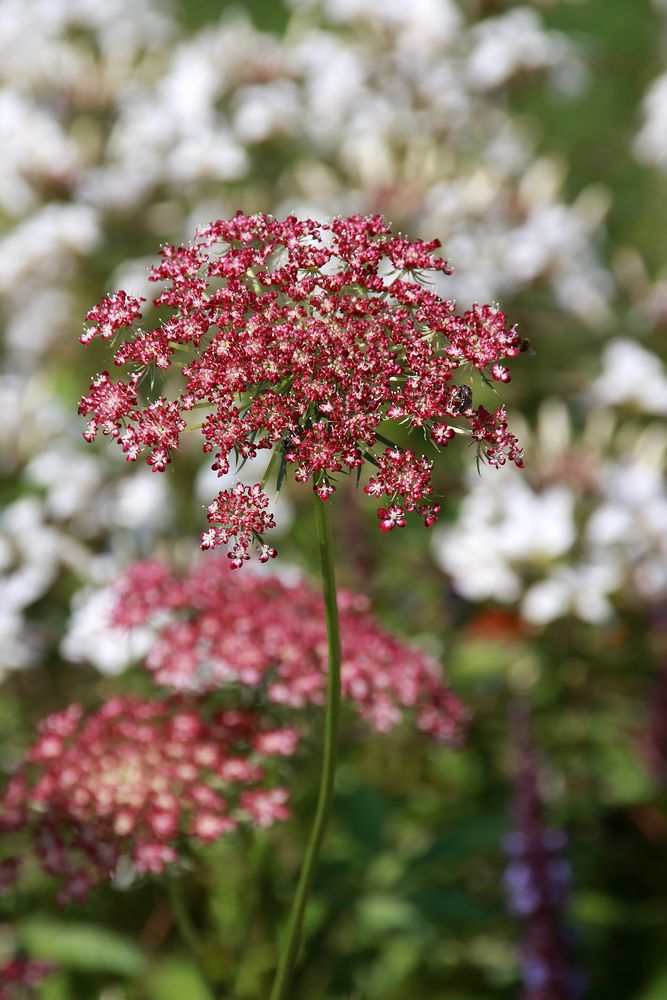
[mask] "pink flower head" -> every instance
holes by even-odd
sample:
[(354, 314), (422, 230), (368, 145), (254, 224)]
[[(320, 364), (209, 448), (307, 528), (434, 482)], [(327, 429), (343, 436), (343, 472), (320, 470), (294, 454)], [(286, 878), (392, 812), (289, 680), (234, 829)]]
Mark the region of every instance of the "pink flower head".
[(9, 889), (15, 884), (18, 879), (20, 871), (21, 863), (20, 859), (16, 857), (9, 857), (4, 859), (0, 863), (0, 899), (5, 896)]
[[(289, 584), (271, 576), (251, 574), (235, 580), (224, 560), (216, 559), (201, 564), (182, 580), (154, 562), (136, 564), (118, 581), (115, 624), (132, 628), (150, 622), (157, 638), (144, 663), (158, 683), (183, 691), (203, 692), (234, 685), (263, 689), (270, 703), (295, 709), (324, 702), (328, 656), (323, 603), (320, 594), (305, 582)], [(364, 596), (341, 591), (338, 598), (342, 641), (342, 690), (359, 713), (379, 731), (387, 731), (411, 714), (417, 727), (437, 742), (452, 743), (459, 741), (466, 714), (461, 704), (443, 683), (441, 666), (434, 659), (394, 637), (376, 621)], [(296, 731), (288, 728), (258, 737), (258, 751), (291, 754)]]
[(95, 307), (86, 314), (86, 321), (90, 324), (80, 338), (81, 342), (85, 344), (89, 343), (95, 336), (99, 336), (106, 340), (111, 340), (119, 329), (131, 327), (136, 320), (141, 314), (141, 304), (145, 299), (131, 296), (121, 289), (116, 293), (107, 296)]
[[(97, 335), (114, 343), (114, 364), (132, 373), (113, 382), (107, 372), (97, 378), (79, 408), (89, 419), (85, 437), (91, 441), (100, 429), (120, 444), (129, 462), (144, 454), (154, 472), (165, 470), (195, 407), (202, 411), (203, 450), (220, 476), (229, 471), (231, 456), (253, 458), (264, 449), (276, 451), (278, 483), (290, 466), (298, 483), (309, 483), (323, 502), (333, 493), (335, 476), (370, 463), (377, 470), (365, 492), (384, 501), (381, 510), (435, 508), (429, 458), (391, 443), (386, 424), (394, 420), (421, 431), (442, 446), (457, 432), (474, 436), (482, 456), (497, 466), (508, 459), (521, 465), (521, 454), (501, 407), (495, 415), (475, 406), (469, 383), (472, 372), (501, 383), (510, 379), (502, 360), (519, 354), (520, 338), (497, 306), (482, 305), (457, 315), (454, 304), (423, 284), (425, 273), (450, 274), (447, 262), (434, 254), (440, 242), (411, 241), (393, 234), (380, 216), (339, 218), (331, 222), (239, 215), (202, 227), (190, 246), (165, 246), (150, 278), (164, 286), (152, 303), (169, 311), (154, 329), (136, 328), (142, 302), (121, 291), (106, 298), (87, 315), (91, 325), (81, 338), (86, 344)], [(222, 493), (208, 511), (214, 525), (201, 538), (204, 549), (232, 542), (232, 563), (238, 567), (248, 558), (253, 540), (266, 557), (261, 534), (270, 526), (256, 495), (244, 491)], [(177, 370), (180, 382), (172, 398), (145, 399), (142, 387), (155, 381), (141, 377), (148, 371)]]
[(0, 966), (0, 1000), (27, 1000), (38, 995), (37, 988), (42, 981), (56, 970), (52, 963), (20, 956), (16, 956)]
[(274, 809), (274, 820), (288, 818), (286, 790), (269, 786), (268, 758), (295, 754), (299, 739), (295, 729), (267, 729), (253, 712), (221, 711), (209, 720), (178, 697), (165, 701), (142, 701), (133, 697), (118, 697), (86, 718), (78, 705), (42, 720), (37, 739), (0, 800), (0, 829), (28, 831), (41, 868), (60, 882), (58, 901), (83, 900), (94, 887), (110, 879), (122, 857), (139, 873), (160, 873), (179, 857), (185, 838), (206, 844), (245, 822), (266, 826), (266, 813), (248, 807), (247, 802), (278, 795), (282, 807)]
[(377, 514), (380, 521), (380, 530), (384, 532), (388, 532), (392, 530), (396, 527), (405, 527), (407, 522), (405, 518), (403, 508), (393, 505), (386, 509), (382, 508), (378, 509)]
[(245, 560), (250, 558), (249, 551), (253, 538), (258, 540), (260, 562), (264, 562), (277, 554), (275, 550), (262, 541), (262, 534), (276, 525), (273, 515), (266, 512), (269, 501), (259, 485), (247, 486), (237, 482), (230, 490), (221, 491), (213, 502), (207, 507), (207, 516), (210, 523), (218, 526), (211, 528), (202, 535), (201, 548), (206, 549), (213, 548), (234, 539), (234, 545), (228, 553), (232, 568), (239, 568)]

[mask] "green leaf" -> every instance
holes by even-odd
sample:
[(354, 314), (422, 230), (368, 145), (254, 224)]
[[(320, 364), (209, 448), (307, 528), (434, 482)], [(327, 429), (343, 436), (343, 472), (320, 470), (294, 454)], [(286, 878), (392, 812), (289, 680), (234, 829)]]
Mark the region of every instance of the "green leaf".
[(667, 969), (663, 969), (651, 983), (647, 990), (642, 992), (637, 1000), (663, 1000), (667, 995)]
[(68, 981), (68, 977), (64, 974), (58, 974), (57, 972), (50, 975), (40, 984), (38, 996), (42, 1000), (71, 1000), (71, 993)]
[(419, 914), (411, 903), (385, 894), (372, 894), (359, 901), (358, 908), (362, 923), (373, 931), (382, 933), (393, 930), (414, 930), (420, 926)]
[(277, 478), (276, 488), (276, 492), (279, 492), (285, 477), (287, 464), (286, 459), (283, 452), (281, 456), (279, 468)]
[(576, 897), (572, 907), (578, 921), (604, 926), (622, 926), (627, 917), (625, 909), (621, 903), (610, 896), (599, 892), (580, 891)]
[(375, 435), (377, 439), (388, 447), (396, 449), (397, 448), (402, 451), (403, 449), (393, 441), (381, 434), (376, 431)]
[(75, 970), (105, 972), (130, 977), (138, 975), (144, 967), (144, 957), (141, 951), (133, 942), (101, 926), (96, 926), (85, 923), (68, 923), (45, 919), (36, 919), (22, 923), (18, 929), (18, 941), (32, 957), (50, 960), (59, 965)]
[(152, 973), (150, 994), (151, 1000), (208, 1000), (213, 1000), (212, 995), (196, 968), (188, 962), (178, 959), (172, 959), (164, 962)]

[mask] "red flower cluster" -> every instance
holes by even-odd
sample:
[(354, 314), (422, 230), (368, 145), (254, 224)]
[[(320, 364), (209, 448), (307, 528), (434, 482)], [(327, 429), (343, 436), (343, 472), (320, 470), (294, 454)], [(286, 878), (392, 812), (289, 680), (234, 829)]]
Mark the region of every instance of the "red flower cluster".
[(250, 487), (237, 483), (230, 490), (221, 492), (218, 496), (207, 508), (209, 521), (220, 526), (211, 528), (202, 535), (201, 547), (206, 550), (228, 542), (232, 536), (236, 538), (235, 544), (228, 553), (231, 563), (231, 569), (240, 568), (244, 561), (250, 558), (248, 550), (254, 537), (259, 541), (259, 562), (266, 562), (277, 554), (275, 549), (262, 541), (262, 534), (276, 525), (273, 515), (265, 512), (269, 502), (258, 483)]
[(210, 721), (178, 699), (145, 702), (133, 697), (118, 697), (87, 718), (78, 704), (48, 717), (40, 724), (38, 738), (0, 800), (0, 830), (29, 832), (42, 869), (59, 880), (59, 902), (83, 899), (93, 887), (112, 878), (122, 858), (138, 873), (158, 873), (178, 858), (178, 846), (184, 836), (205, 845), (244, 822), (264, 827), (288, 817), (286, 789), (270, 785), (265, 759), (295, 753), (299, 738), (295, 728), (265, 729), (254, 712), (222, 710)]
[[(438, 445), (447, 444), (453, 420), (457, 430), (472, 434), (492, 464), (523, 459), (501, 409), (495, 415), (473, 407), (468, 375), (475, 369), (488, 379), (505, 383), (510, 375), (500, 360), (518, 354), (520, 339), (497, 307), (484, 304), (457, 316), (454, 305), (421, 284), (422, 271), (449, 272), (447, 263), (433, 253), (440, 245), (395, 237), (380, 216), (337, 219), (327, 225), (292, 217), (280, 222), (266, 215), (238, 216), (203, 227), (191, 246), (165, 246), (150, 279), (167, 283), (153, 303), (172, 312), (151, 331), (133, 327), (140, 318), (141, 301), (121, 291), (106, 298), (87, 315), (91, 325), (80, 339), (87, 344), (95, 335), (115, 340), (115, 364), (131, 367), (127, 379), (113, 382), (106, 372), (96, 378), (79, 411), (90, 418), (85, 436), (91, 441), (100, 430), (116, 439), (132, 462), (144, 451), (154, 471), (164, 470), (187, 424), (183, 416), (196, 407), (203, 409), (204, 452), (214, 454), (213, 467), (221, 476), (229, 470), (230, 456), (253, 457), (261, 450), (276, 449), (279, 483), (288, 464), (299, 482), (310, 481), (322, 501), (334, 491), (334, 476), (370, 463), (379, 469), (367, 492), (388, 498), (379, 515), (383, 531), (405, 523), (405, 512), (417, 510), (429, 526), (437, 519), (428, 459), (397, 448), (379, 430), (390, 420), (423, 430)], [(230, 556), (236, 567), (246, 559), (252, 541), (266, 526), (254, 514), (247, 518), (243, 505), (257, 506), (254, 498), (224, 491), (209, 510), (209, 519), (218, 526), (204, 534), (203, 545), (210, 548), (237, 537)], [(185, 358), (180, 393), (172, 402), (163, 398), (144, 404), (138, 399), (142, 376), (147, 370), (177, 367), (176, 358)], [(372, 450), (379, 444), (388, 446), (382, 454)]]
[[(234, 581), (224, 560), (215, 559), (197, 567), (184, 580), (172, 575), (168, 568), (154, 561), (134, 565), (117, 584), (116, 624), (132, 628), (150, 622), (158, 634), (145, 663), (157, 682), (184, 691), (204, 692), (234, 683), (265, 690), (269, 702), (294, 708), (324, 703), (328, 657), (322, 597), (304, 581), (292, 585), (270, 576), (252, 574)], [(387, 731), (398, 723), (408, 709), (414, 712), (417, 727), (439, 743), (457, 743), (466, 714), (460, 702), (443, 684), (440, 664), (423, 652), (405, 644), (383, 629), (371, 615), (367, 598), (340, 590), (338, 599), (342, 642), (342, 693), (378, 731)]]
[(26, 1000), (37, 995), (37, 988), (41, 981), (52, 973), (56, 967), (51, 963), (24, 957), (15, 957), (0, 966), (0, 1000)]

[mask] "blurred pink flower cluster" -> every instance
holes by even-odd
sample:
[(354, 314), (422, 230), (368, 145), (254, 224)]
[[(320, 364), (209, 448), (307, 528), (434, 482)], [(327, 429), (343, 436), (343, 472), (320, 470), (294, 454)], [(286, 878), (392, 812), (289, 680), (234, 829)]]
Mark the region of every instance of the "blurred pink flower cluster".
[(24, 1000), (35, 995), (35, 991), (41, 981), (55, 970), (51, 963), (29, 958), (17, 956), (6, 962), (0, 966), (0, 1000)]
[[(324, 704), (327, 666), (327, 644), (323, 599), (307, 581), (288, 583), (265, 573), (235, 579), (224, 559), (206, 559), (182, 579), (156, 560), (136, 564), (118, 581), (115, 623), (130, 628), (151, 624), (157, 635), (144, 663), (158, 683), (178, 690), (201, 693), (234, 684), (262, 690), (270, 704), (300, 709), (309, 704)], [(443, 683), (441, 665), (426, 653), (396, 638), (378, 623), (365, 596), (340, 590), (338, 596), (342, 646), (342, 692), (359, 713), (381, 733), (390, 730), (411, 711), (417, 728), (438, 743), (458, 743), (466, 713), (462, 705)]]
[[(134, 873), (161, 873), (166, 865), (177, 860), (183, 842), (209, 843), (243, 823), (265, 827), (288, 817), (288, 790), (275, 784), (267, 768), (267, 758), (294, 754), (299, 738), (296, 728), (267, 728), (257, 713), (227, 709), (207, 719), (202, 709), (180, 699), (147, 701), (132, 697), (117, 697), (86, 717), (78, 704), (51, 715), (40, 723), (38, 737), (3, 795), (0, 812), (0, 830), (29, 832), (32, 851), (43, 871), (59, 881), (58, 901), (81, 900), (96, 886), (110, 880), (123, 860)], [(13, 879), (19, 876), (19, 867), (9, 858), (4, 865)]]
[[(255, 458), (259, 451), (274, 449), (279, 459), (278, 482), (290, 465), (298, 482), (310, 483), (323, 501), (335, 490), (335, 476), (370, 464), (379, 470), (367, 492), (387, 498), (388, 510), (380, 508), (380, 527), (385, 531), (405, 524), (405, 512), (417, 511), (429, 527), (437, 518), (428, 458), (398, 448), (380, 432), (380, 426), (393, 420), (421, 430), (438, 445), (447, 444), (449, 421), (478, 442), (481, 455), (495, 465), (523, 460), (501, 407), (495, 414), (474, 405), (468, 379), (474, 370), (490, 381), (507, 382), (510, 372), (500, 360), (517, 356), (522, 343), (497, 306), (475, 306), (458, 316), (453, 302), (424, 287), (424, 272), (451, 273), (446, 261), (433, 254), (440, 242), (411, 241), (393, 234), (380, 216), (354, 216), (324, 224), (291, 216), (281, 222), (267, 215), (240, 215), (203, 226), (190, 246), (165, 246), (149, 278), (166, 284), (152, 305), (171, 311), (151, 330), (140, 328), (142, 300), (121, 291), (108, 296), (87, 314), (90, 325), (81, 338), (85, 344), (98, 336), (113, 343), (115, 365), (128, 368), (127, 377), (114, 382), (106, 371), (96, 377), (79, 410), (90, 419), (84, 436), (92, 441), (100, 430), (118, 441), (128, 460), (135, 461), (142, 452), (155, 472), (164, 471), (194, 408), (202, 409), (203, 448), (220, 477), (229, 471), (230, 457)], [(262, 506), (261, 491), (250, 496), (223, 491), (207, 510), (212, 527), (202, 537), (206, 549), (236, 539), (228, 556), (240, 567), (256, 540), (263, 559), (273, 554), (261, 539), (269, 519), (256, 513)], [(178, 396), (147, 401), (141, 397), (144, 374), (178, 367), (181, 360)]]
[[(0, 799), (0, 830), (20, 837), (21, 853), (58, 881), (58, 901), (83, 900), (93, 888), (113, 880), (123, 869), (132, 876), (161, 873), (195, 846), (210, 843), (243, 824), (264, 828), (289, 817), (289, 790), (278, 780), (272, 758), (292, 758), (298, 750), (305, 708), (324, 703), (328, 657), (323, 599), (307, 582), (287, 583), (264, 573), (235, 577), (227, 560), (212, 556), (181, 577), (156, 559), (133, 565), (116, 583), (112, 625), (127, 631), (149, 627), (154, 637), (143, 665), (157, 684), (171, 689), (167, 697), (145, 700), (132, 696), (116, 697), (88, 715), (79, 704), (48, 716), (39, 725), (37, 738)], [(417, 729), (437, 743), (458, 744), (467, 712), (444, 683), (438, 661), (392, 636), (373, 618), (367, 598), (341, 590), (338, 597), (341, 624), (343, 695), (378, 732), (386, 732), (410, 715)], [(8, 892), (22, 872), (16, 856), (0, 862), (0, 887)], [(262, 708), (247, 709), (250, 689), (261, 695)]]

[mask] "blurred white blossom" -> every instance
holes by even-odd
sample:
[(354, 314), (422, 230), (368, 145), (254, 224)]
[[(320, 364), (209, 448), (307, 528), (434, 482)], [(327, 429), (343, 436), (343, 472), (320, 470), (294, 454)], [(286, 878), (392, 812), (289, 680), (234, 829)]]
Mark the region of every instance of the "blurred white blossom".
[(496, 88), (521, 71), (536, 69), (551, 68), (557, 71), (556, 79), (563, 88), (576, 92), (585, 82), (585, 72), (582, 64), (574, 58), (570, 44), (564, 37), (555, 32), (545, 32), (537, 12), (527, 7), (516, 7), (500, 17), (483, 20), (472, 29), (473, 47), (468, 61), (467, 77), (471, 87), (484, 90)]
[[(70, 290), (87, 270), (86, 257), (122, 214), (134, 232), (178, 239), (193, 219), (228, 212), (224, 182), (247, 188), (248, 207), (324, 215), (376, 210), (426, 236), (441, 235), (457, 270), (447, 291), (465, 301), (496, 298), (536, 282), (549, 282), (557, 304), (595, 324), (605, 318), (611, 285), (596, 255), (593, 237), (599, 222), (578, 203), (566, 205), (547, 170), (535, 170), (531, 133), (505, 110), (501, 88), (523, 73), (545, 73), (556, 88), (562, 79), (583, 81), (583, 66), (563, 34), (545, 29), (538, 13), (526, 5), (474, 24), (452, 0), (422, 0), (408, 5), (394, 0), (378, 5), (362, 0), (308, 0), (296, 3), (283, 37), (260, 31), (240, 11), (193, 33), (175, 22), (167, 6), (148, 0), (115, 0), (101, 6), (89, 0), (7, 0), (0, 8), (0, 206), (14, 222), (0, 242), (0, 289), (5, 291), (4, 317), (13, 354), (34, 356), (81, 325)], [(268, 184), (261, 179), (269, 163), (272, 175)]]
[(627, 339), (615, 339), (606, 346), (602, 356), (603, 370), (590, 386), (589, 397), (592, 402), (601, 405), (618, 406), (622, 405), (634, 408), (641, 413), (667, 415), (667, 374), (661, 359), (635, 341)]
[(0, 679), (10, 670), (25, 668), (37, 662), (43, 646), (41, 629), (27, 619), (27, 610), (44, 596), (57, 578), (61, 565), (76, 559), (79, 554), (77, 545), (70, 546), (60, 532), (46, 521), (41, 503), (34, 497), (24, 497), (6, 506), (0, 514), (0, 554), (2, 565), (0, 580)]
[(486, 469), (481, 477), (468, 477), (468, 489), (462, 503), (457, 521), (452, 528), (440, 529), (434, 536), (435, 558), (451, 578), (456, 590), (470, 600), (494, 599), (507, 603), (516, 602), (524, 591), (523, 569), (546, 564), (568, 552), (574, 543), (576, 535), (573, 517), (574, 497), (566, 486), (553, 486), (541, 491), (532, 489), (523, 473), (504, 469), (495, 476), (494, 471)]
[(642, 126), (636, 137), (634, 147), (638, 159), (643, 162), (657, 167), (667, 173), (667, 71), (651, 83), (642, 103), (642, 109), (643, 121)]
[[(520, 435), (527, 448), (526, 469), (483, 470), (482, 476), (470, 477), (456, 520), (436, 530), (433, 543), (435, 559), (451, 581), (454, 590), (470, 601), (490, 601), (515, 606), (525, 621), (541, 626), (571, 614), (593, 625), (613, 618), (617, 602), (654, 602), (667, 597), (667, 486), (665, 480), (667, 429), (661, 424), (638, 425), (621, 423), (613, 411), (592, 411), (580, 435), (573, 431), (565, 405), (550, 400), (542, 406), (535, 435), (523, 430)], [(625, 393), (613, 391), (605, 402), (628, 403)]]
[(73, 662), (86, 662), (105, 675), (117, 675), (148, 652), (154, 639), (152, 631), (146, 627), (133, 629), (131, 632), (112, 623), (112, 616), (115, 600), (113, 588), (109, 586), (97, 589), (87, 588), (74, 596), (72, 614), (60, 650), (64, 658)]
[(54, 636), (46, 633), (34, 608), (42, 599), (51, 599), (64, 573), (79, 581), (95, 581), (99, 562), (94, 549), (101, 543), (106, 551), (116, 553), (105, 576), (118, 571), (124, 556), (135, 559), (167, 526), (173, 511), (167, 478), (153, 475), (146, 466), (127, 471), (123, 462), (99, 456), (82, 443), (74, 406), (69, 413), (55, 400), (44, 377), (23, 378), (17, 375), (0, 376), (0, 470), (13, 478), (13, 487), (21, 495), (0, 509), (0, 681), (9, 670), (37, 665), (53, 646)]

